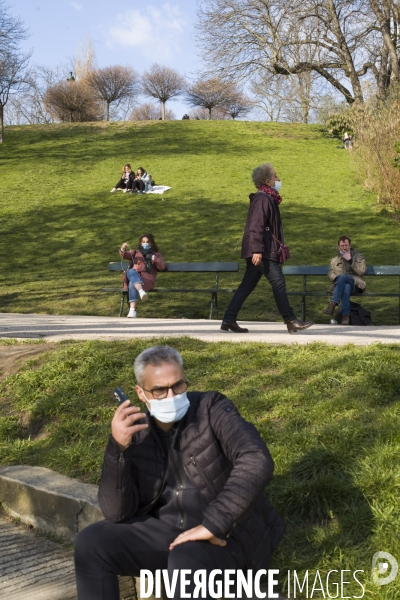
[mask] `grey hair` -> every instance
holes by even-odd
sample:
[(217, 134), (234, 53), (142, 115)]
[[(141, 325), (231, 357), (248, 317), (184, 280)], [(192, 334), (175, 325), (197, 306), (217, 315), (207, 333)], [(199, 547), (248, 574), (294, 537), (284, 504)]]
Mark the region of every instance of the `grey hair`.
[(270, 163), (265, 163), (253, 169), (252, 175), (252, 179), (254, 183), (255, 187), (259, 188), (262, 185), (264, 185), (266, 180), (272, 178), (273, 165)]
[(158, 366), (164, 363), (170, 364), (175, 362), (181, 367), (183, 367), (183, 359), (177, 350), (169, 346), (153, 346), (155, 347), (148, 348), (141, 352), (136, 358), (134, 364), (134, 371), (137, 383), (141, 386), (144, 381), (144, 370), (149, 365)]

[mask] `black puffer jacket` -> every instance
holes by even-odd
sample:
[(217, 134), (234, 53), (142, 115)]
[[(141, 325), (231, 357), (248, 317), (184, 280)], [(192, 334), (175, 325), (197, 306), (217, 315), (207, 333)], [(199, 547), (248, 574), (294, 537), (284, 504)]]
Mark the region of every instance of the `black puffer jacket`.
[[(188, 477), (199, 490), (208, 503), (203, 517), (218, 530), (232, 536), (240, 542), (244, 551), (248, 568), (256, 569), (267, 568), (270, 556), (283, 534), (285, 527), (282, 519), (269, 503), (264, 494), (264, 489), (271, 479), (273, 472), (273, 461), (262, 439), (254, 426), (243, 419), (231, 401), (217, 391), (204, 393), (194, 392), (188, 394), (190, 407), (183, 420), (181, 434), (178, 440), (183, 464)], [(149, 513), (162, 493), (167, 460), (151, 420), (147, 417), (150, 427), (135, 435), (130, 447), (122, 453), (114, 439), (110, 438), (105, 455), (99, 493), (99, 502), (105, 518), (114, 522), (119, 522), (135, 516)]]

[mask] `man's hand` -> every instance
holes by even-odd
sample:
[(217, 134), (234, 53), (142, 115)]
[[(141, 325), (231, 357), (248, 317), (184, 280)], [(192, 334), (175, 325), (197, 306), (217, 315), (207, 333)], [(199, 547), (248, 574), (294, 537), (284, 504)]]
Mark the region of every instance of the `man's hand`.
[(200, 524), (199, 526), (186, 531), (179, 535), (171, 544), (169, 548), (171, 550), (178, 545), (190, 541), (209, 541), (211, 544), (221, 546), (226, 546), (226, 541), (218, 538), (213, 535), (210, 531)]
[(254, 266), (258, 266), (261, 263), (262, 259), (262, 253), (253, 253), (252, 258), (252, 262)]
[(147, 428), (148, 424), (143, 424), (135, 425), (135, 422), (145, 417), (145, 414), (141, 412), (139, 407), (130, 406), (129, 400), (125, 400), (116, 410), (111, 425), (112, 435), (115, 441), (123, 447), (128, 447), (132, 440), (132, 436), (139, 431)]
[(343, 252), (342, 257), (343, 255), (343, 258), (347, 261), (351, 259), (351, 253), (349, 252)]

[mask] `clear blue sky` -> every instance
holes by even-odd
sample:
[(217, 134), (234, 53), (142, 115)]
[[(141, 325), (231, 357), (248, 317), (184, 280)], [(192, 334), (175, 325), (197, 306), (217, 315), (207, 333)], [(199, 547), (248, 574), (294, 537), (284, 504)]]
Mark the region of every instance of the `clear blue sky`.
[[(89, 35), (94, 43), (99, 68), (116, 64), (133, 66), (140, 74), (154, 62), (174, 68), (182, 74), (192, 78), (202, 67), (201, 61), (196, 51), (193, 26), (196, 10), (196, 0), (180, 0), (168, 2), (157, 0), (142, 1), (136, 0), (121, 1), (85, 0), (14, 0), (10, 0), (10, 13), (14, 16), (20, 15), (30, 33), (29, 39), (24, 43), (24, 48), (33, 49), (32, 62), (53, 67), (66, 62), (75, 54), (80, 42), (85, 42)], [(189, 108), (179, 101), (167, 103), (179, 119)]]

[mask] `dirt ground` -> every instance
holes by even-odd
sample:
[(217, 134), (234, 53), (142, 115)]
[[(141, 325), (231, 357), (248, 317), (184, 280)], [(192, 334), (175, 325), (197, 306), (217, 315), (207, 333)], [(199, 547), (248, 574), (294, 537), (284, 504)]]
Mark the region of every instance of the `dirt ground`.
[(43, 344), (20, 344), (0, 346), (0, 380), (5, 379), (8, 375), (15, 374), (23, 365), (28, 359), (39, 357), (43, 352), (54, 351), (58, 345), (57, 343), (45, 343)]

